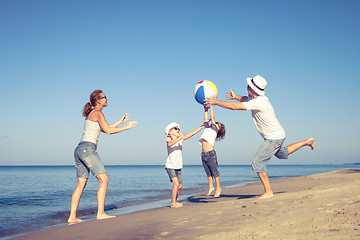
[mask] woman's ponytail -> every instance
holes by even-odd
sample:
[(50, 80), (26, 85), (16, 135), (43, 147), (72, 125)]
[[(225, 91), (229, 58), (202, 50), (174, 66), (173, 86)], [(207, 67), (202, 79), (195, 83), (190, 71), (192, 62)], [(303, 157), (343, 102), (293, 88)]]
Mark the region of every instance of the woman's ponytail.
[(82, 115), (85, 117), (87, 117), (90, 113), (92, 109), (91, 103), (89, 102), (87, 102), (84, 107), (83, 110)]
[(97, 100), (98, 100), (102, 97), (98, 96), (103, 92), (100, 90), (96, 90), (92, 92), (90, 96), (90, 101), (86, 103), (83, 109), (82, 115), (85, 117), (87, 117), (90, 113), (91, 112), (93, 107), (95, 107)]

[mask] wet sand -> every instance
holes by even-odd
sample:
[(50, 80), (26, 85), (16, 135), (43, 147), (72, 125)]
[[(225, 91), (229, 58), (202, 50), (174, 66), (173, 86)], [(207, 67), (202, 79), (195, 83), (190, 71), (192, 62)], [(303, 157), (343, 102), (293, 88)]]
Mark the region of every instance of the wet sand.
[(275, 196), (269, 199), (254, 200), (253, 197), (263, 192), (263, 188), (260, 182), (234, 188), (224, 189), (220, 198), (208, 197), (205, 193), (188, 198), (183, 208), (173, 209), (166, 207), (117, 216), (116, 218), (98, 221), (94, 220), (27, 234), (14, 239), (54, 240), (61, 239), (197, 239), (209, 240), (260, 239), (360, 239), (360, 169), (344, 169), (336, 171), (314, 175), (271, 180), (271, 183)]

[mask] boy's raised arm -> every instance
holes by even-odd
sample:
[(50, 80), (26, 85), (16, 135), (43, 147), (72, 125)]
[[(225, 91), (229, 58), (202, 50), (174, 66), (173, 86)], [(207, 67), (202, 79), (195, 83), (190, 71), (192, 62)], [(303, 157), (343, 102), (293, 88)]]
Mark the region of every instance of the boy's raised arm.
[(213, 106), (211, 104), (210, 108), (211, 120), (212, 124), (214, 124), (215, 126), (216, 122), (215, 119)]
[(186, 138), (185, 137), (186, 134), (184, 133), (185, 134), (181, 134), (178, 138), (171, 140), (167, 141), (167, 145), (170, 147), (179, 141)]
[(209, 121), (209, 116), (208, 111), (209, 107), (206, 107), (204, 104), (204, 123), (208, 123)]
[(188, 139), (195, 135), (196, 134), (203, 128), (204, 128), (204, 127), (207, 123), (208, 122), (204, 122), (202, 125), (190, 133), (188, 134), (183, 134), (185, 135), (184, 140)]

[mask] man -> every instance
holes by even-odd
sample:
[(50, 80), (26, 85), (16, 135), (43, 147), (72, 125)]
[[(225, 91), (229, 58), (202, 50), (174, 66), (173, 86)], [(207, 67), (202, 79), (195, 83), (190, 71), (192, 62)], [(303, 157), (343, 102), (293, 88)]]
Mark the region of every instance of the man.
[(267, 172), (267, 166), (268, 162), (273, 155), (280, 159), (287, 159), (288, 155), (305, 146), (310, 146), (312, 150), (314, 147), (314, 140), (312, 137), (304, 141), (298, 142), (284, 147), (283, 144), (286, 137), (285, 131), (277, 119), (273, 108), (269, 100), (265, 95), (265, 91), (264, 90), (267, 85), (266, 79), (258, 75), (253, 78), (247, 78), (248, 88), (247, 86), (248, 96), (241, 96), (237, 95), (231, 90), (226, 95), (227, 99), (230, 100), (236, 99), (240, 103), (232, 102), (220, 101), (216, 99), (205, 99), (205, 106), (217, 105), (224, 108), (232, 110), (246, 110), (251, 112), (255, 125), (264, 140), (264, 141), (254, 157), (252, 165), (253, 170), (256, 171), (264, 187), (264, 193), (255, 198), (258, 199), (270, 198), (274, 196), (270, 184), (269, 178)]

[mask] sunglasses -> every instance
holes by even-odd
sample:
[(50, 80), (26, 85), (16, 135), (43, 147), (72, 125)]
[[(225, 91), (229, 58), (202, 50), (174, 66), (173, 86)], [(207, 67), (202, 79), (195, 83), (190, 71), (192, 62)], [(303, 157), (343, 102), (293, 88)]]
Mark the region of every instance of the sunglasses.
[(107, 99), (107, 97), (105, 96), (100, 98), (101, 99), (105, 99), (103, 98)]
[(176, 127), (172, 128), (172, 129), (180, 131), (180, 128)]

